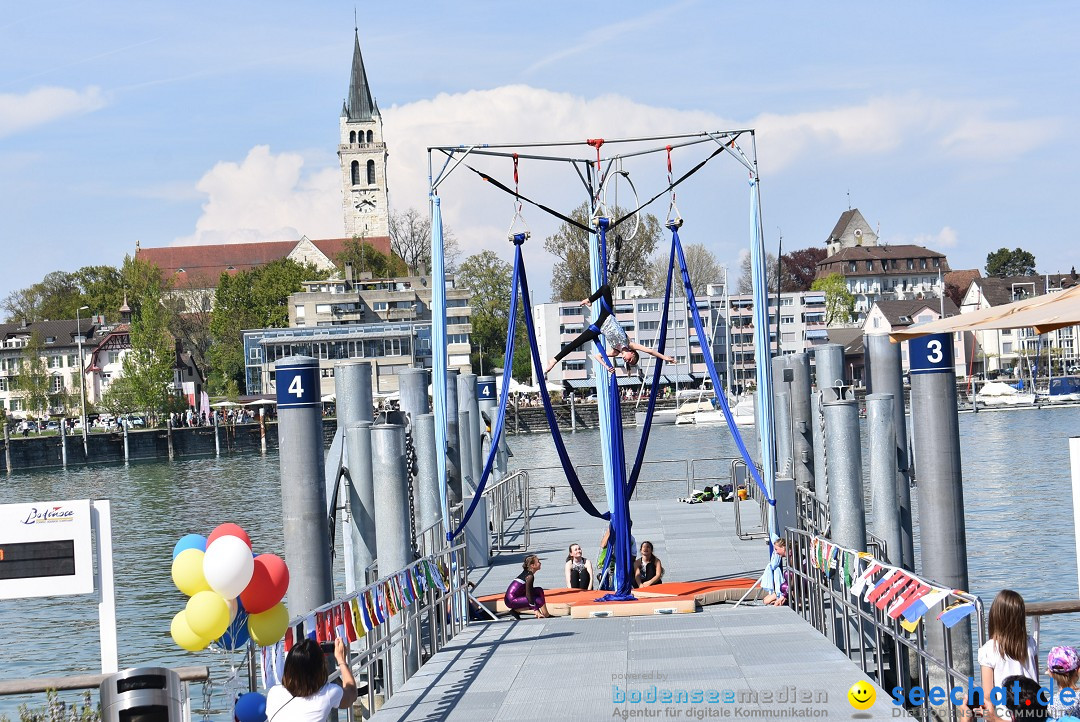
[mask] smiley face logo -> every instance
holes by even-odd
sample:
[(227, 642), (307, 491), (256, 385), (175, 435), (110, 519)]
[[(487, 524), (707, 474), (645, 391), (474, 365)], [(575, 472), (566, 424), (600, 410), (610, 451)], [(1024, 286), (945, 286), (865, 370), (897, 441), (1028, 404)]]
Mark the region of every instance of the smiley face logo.
[(860, 710), (867, 710), (874, 704), (876, 697), (876, 693), (874, 689), (868, 682), (859, 680), (848, 690), (848, 699), (853, 708)]

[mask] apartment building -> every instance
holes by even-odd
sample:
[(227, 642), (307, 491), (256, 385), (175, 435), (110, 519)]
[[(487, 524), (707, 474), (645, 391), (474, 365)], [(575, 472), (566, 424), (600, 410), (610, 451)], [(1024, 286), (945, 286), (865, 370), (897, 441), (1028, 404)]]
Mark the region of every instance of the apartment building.
[(5, 413), (14, 418), (25, 418), (33, 415), (27, 405), (24, 393), (18, 389), (17, 379), (27, 361), (26, 348), (35, 333), (39, 335), (42, 348), (40, 356), (49, 378), (49, 400), (48, 413), (58, 415), (73, 411), (79, 407), (79, 375), (78, 330), (85, 336), (83, 346), (85, 352), (89, 344), (94, 345), (99, 334), (98, 326), (90, 319), (31, 322), (0, 324), (0, 402)]

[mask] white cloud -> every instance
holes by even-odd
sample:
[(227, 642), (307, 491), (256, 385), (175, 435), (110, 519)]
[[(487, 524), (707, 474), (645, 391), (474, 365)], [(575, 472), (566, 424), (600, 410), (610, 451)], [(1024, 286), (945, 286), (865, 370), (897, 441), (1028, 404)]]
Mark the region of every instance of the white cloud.
[(939, 248), (952, 248), (957, 246), (959, 241), (956, 230), (948, 226), (944, 226), (938, 233), (921, 234), (916, 236), (913, 241), (914, 244), (927, 247), (935, 250)]
[(101, 109), (107, 104), (102, 90), (94, 85), (81, 91), (58, 87), (41, 87), (23, 94), (0, 93), (0, 137), (9, 136), (58, 119), (91, 112)]
[(219, 162), (198, 181), (196, 189), (207, 197), (193, 235), (176, 240), (177, 245), (233, 243), (296, 239), (304, 234), (313, 239), (342, 237), (343, 229), (340, 173), (335, 167), (305, 171), (303, 155), (291, 152), (273, 154), (267, 145), (253, 147), (241, 163)]

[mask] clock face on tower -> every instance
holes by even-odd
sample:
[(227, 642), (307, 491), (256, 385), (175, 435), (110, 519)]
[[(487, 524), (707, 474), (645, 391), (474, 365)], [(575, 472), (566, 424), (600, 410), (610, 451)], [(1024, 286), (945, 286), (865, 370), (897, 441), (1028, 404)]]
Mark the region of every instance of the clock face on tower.
[(368, 189), (358, 192), (353, 199), (353, 204), (356, 209), (362, 211), (373, 211), (376, 207), (376, 193), (372, 190)]

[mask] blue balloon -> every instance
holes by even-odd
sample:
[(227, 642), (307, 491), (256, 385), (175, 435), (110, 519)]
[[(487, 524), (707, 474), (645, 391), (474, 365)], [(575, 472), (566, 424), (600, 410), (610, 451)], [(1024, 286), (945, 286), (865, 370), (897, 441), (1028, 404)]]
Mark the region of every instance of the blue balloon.
[(240, 722), (265, 722), (267, 718), (266, 715), (266, 700), (265, 696), (257, 692), (249, 692), (238, 697), (234, 709), (234, 717)]
[(219, 639), (214, 642), (215, 645), (227, 651), (233, 651), (244, 648), (250, 639), (250, 634), (247, 623), (249, 615), (244, 608), (241, 601), (237, 598), (238, 611), (236, 616), (225, 632)]
[(207, 537), (196, 534), (187, 534), (180, 539), (173, 548), (173, 556), (174, 560), (182, 551), (193, 548), (205, 552), (207, 545)]

